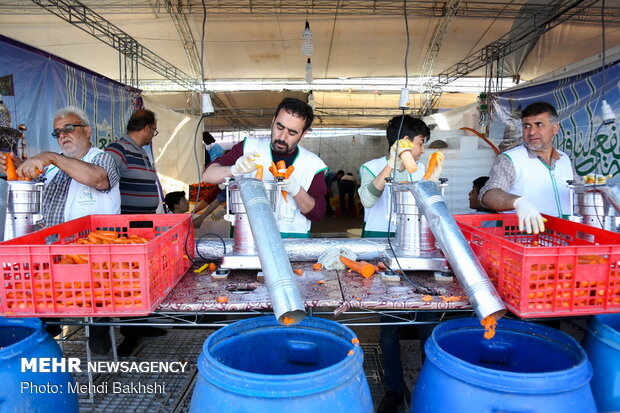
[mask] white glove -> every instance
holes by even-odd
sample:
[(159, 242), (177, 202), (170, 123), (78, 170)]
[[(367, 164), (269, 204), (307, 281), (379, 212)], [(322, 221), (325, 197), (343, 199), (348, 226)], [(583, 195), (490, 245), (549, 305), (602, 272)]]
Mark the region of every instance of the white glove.
[(357, 255), (347, 248), (331, 248), (327, 250), (322, 254), (318, 258), (317, 262), (321, 263), (325, 269), (338, 270), (345, 270), (346, 268), (344, 264), (340, 260), (341, 255), (354, 261), (357, 260)]
[(231, 167), (231, 173), (236, 177), (241, 176), (256, 170), (256, 165), (254, 161), (254, 157), (260, 156), (258, 153), (254, 152), (245, 155), (237, 159), (236, 163)]
[(402, 153), (402, 148), (399, 152), (399, 142), (401, 141), (396, 141), (392, 146), (390, 149), (390, 152), (388, 160), (388, 165), (393, 168), (398, 169), (396, 170), (402, 171), (404, 168), (403, 162), (399, 156), (397, 156), (401, 151)]
[(525, 229), (527, 233), (532, 233), (537, 234), (545, 230), (543, 218), (535, 206), (524, 197), (520, 197), (514, 202), (513, 206), (519, 218), (519, 230), (522, 231)]
[(301, 188), (300, 184), (295, 180), (294, 176), (291, 175), (289, 178), (282, 181), (283, 184), (280, 189), (284, 191), (285, 191), (292, 196), (294, 196), (298, 194)]

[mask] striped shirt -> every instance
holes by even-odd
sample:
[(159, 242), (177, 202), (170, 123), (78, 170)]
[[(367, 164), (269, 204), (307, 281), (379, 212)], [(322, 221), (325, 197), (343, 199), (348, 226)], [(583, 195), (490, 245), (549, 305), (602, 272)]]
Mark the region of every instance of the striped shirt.
[(126, 135), (116, 141), (109, 144), (105, 149), (114, 159), (119, 171), (120, 179), (121, 207), (121, 214), (154, 214), (159, 204), (160, 198), (157, 185), (158, 180), (156, 172), (154, 167), (151, 163), (145, 150), (140, 147), (129, 137)]

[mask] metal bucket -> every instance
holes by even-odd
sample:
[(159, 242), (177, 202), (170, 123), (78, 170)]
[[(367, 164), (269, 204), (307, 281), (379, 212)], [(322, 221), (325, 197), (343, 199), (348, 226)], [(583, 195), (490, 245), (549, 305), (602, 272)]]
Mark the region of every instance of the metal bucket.
[(393, 198), (394, 212), (397, 221), (395, 225), (396, 231), (396, 246), (395, 251), (405, 256), (421, 256), (434, 254), (438, 249), (436, 245), (435, 238), (425, 217), (419, 209), (416, 201), (411, 191), (398, 185), (394, 185), (392, 193)]
[(610, 231), (617, 231), (620, 223), (620, 216), (614, 207), (610, 202), (605, 192), (606, 185), (579, 185), (574, 187), (573, 200), (573, 206), (574, 210), (581, 218), (581, 223)]
[(41, 216), (42, 194), (44, 184), (40, 182), (20, 181), (9, 181), (8, 199), (6, 216), (5, 221), (4, 240), (15, 238), (32, 232), (41, 228), (42, 214)]
[[(238, 183), (232, 180), (227, 186), (227, 207), (232, 215), (234, 213), (234, 220), (232, 223), (235, 228), (234, 232), (233, 255), (247, 255), (256, 256), (257, 252), (252, 234), (245, 207), (242, 200)], [(270, 204), (275, 208), (277, 184), (275, 181), (263, 181)]]

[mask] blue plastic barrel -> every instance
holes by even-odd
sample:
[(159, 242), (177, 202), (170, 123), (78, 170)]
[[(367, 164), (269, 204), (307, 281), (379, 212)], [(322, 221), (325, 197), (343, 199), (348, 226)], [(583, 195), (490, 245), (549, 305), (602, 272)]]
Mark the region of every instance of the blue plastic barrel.
[(190, 412), (279, 413), (373, 412), (373, 406), (370, 391), (363, 368), (363, 353), (354, 333), (348, 328), (332, 321), (311, 317), (307, 317), (297, 325), (283, 326), (277, 324), (275, 317), (267, 316), (238, 321), (223, 328), (210, 335), (205, 342), (198, 363), (199, 373), (191, 401)]
[(483, 338), (484, 331), (477, 318), (461, 318), (440, 323), (425, 344), (426, 359), (412, 395), (410, 412), (452, 412), (536, 413), (597, 412), (589, 382), (592, 376), (592, 368), (584, 351), (575, 340), (561, 331), (530, 322), (501, 319), (498, 324), (495, 337), (489, 341)]
[(27, 368), (22, 369), (22, 359), (54, 358), (59, 359), (63, 358), (62, 352), (58, 345), (44, 329), (43, 324), (39, 319), (29, 318), (9, 319), (0, 317), (0, 413), (79, 412), (79, 407), (77, 394), (68, 392), (68, 383), (74, 384), (71, 374), (67, 372), (34, 372)]
[(583, 346), (593, 367), (593, 377), (591, 383), (593, 393), (599, 412), (620, 412), (620, 314), (606, 314), (590, 317), (587, 332), (583, 342)]

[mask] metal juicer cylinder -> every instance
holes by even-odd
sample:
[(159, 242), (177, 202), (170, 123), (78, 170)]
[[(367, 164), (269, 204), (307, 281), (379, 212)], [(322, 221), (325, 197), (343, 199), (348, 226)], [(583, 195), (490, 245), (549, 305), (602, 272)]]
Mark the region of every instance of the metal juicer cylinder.
[[(251, 231), (245, 206), (244, 206), (237, 181), (231, 181), (227, 187), (228, 195), (228, 207), (234, 215), (234, 225), (235, 229), (234, 233), (233, 252), (234, 255), (244, 255), (257, 256), (254, 238)], [(267, 194), (270, 205), (275, 205), (277, 184), (272, 181), (263, 181)]]
[(395, 226), (396, 230), (395, 237), (396, 241), (394, 250), (397, 255), (408, 256), (426, 256), (433, 255), (437, 250), (435, 239), (427, 220), (421, 212), (413, 195), (408, 189), (394, 184), (392, 188), (393, 211), (397, 221)]
[(7, 240), (28, 234), (41, 228), (40, 223), (42, 219), (41, 211), (42, 203), (42, 192), (44, 184), (40, 182), (26, 181), (8, 181), (8, 200), (5, 221), (4, 240)]
[(617, 186), (605, 185), (591, 185), (575, 185), (573, 189), (573, 208), (581, 218), (581, 223), (610, 231), (618, 231), (618, 225), (620, 225), (620, 190)]
[(243, 204), (249, 220), (251, 232), (255, 241), (257, 251), (265, 281), (270, 295), (273, 310), (279, 323), (284, 324), (285, 318), (292, 319), (295, 324), (305, 318), (305, 310), (297, 282), (284, 247), (279, 230), (265, 186), (262, 181), (252, 178), (238, 180), (234, 185), (238, 187)]
[(436, 184), (430, 181), (418, 181), (409, 183), (395, 184), (397, 186), (408, 189), (414, 196), (421, 211), (425, 216), (435, 237), (437, 242), (444, 254), (461, 285), (465, 291), (477, 315), (481, 320), (492, 314), (497, 320), (505, 314), (506, 308), (479, 261), (473, 252), (449, 210)]

